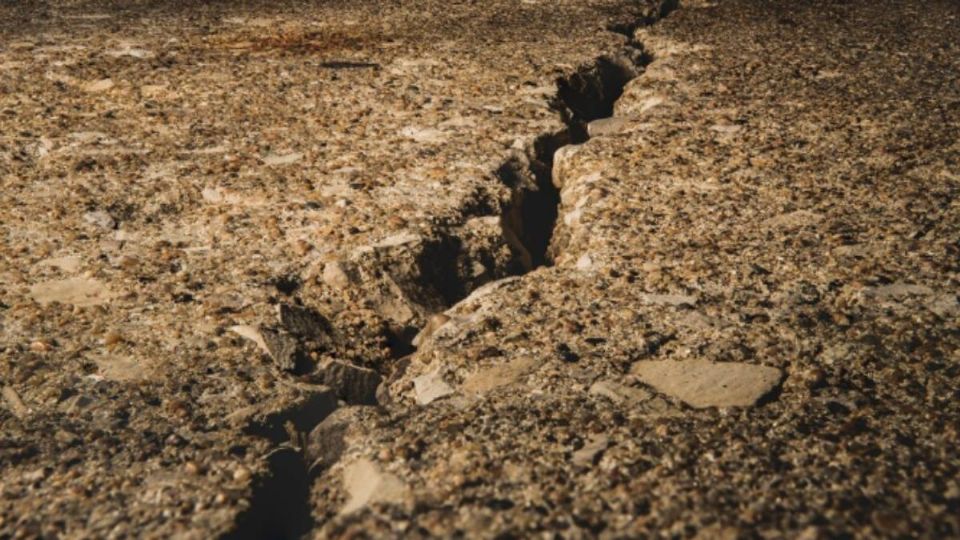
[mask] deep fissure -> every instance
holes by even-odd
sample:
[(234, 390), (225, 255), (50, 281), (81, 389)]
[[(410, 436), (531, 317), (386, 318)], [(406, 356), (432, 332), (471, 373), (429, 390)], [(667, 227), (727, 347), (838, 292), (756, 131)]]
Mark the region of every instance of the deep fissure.
[(539, 136), (528, 150), (524, 160), (515, 158), (506, 161), (497, 171), (497, 175), (513, 192), (511, 203), (503, 212), (502, 218), (506, 236), (516, 238), (519, 242), (517, 249), (525, 250), (528, 261), (527, 270), (551, 264), (557, 253), (551, 253), (551, 243), (561, 200), (559, 191), (554, 182), (553, 171), (554, 156), (561, 148), (573, 144), (583, 144), (590, 139), (587, 127), (591, 121), (612, 117), (616, 101), (620, 98), (627, 83), (638, 76), (652, 59), (645, 51), (640, 43), (631, 38), (618, 53), (597, 57), (592, 64), (582, 67), (572, 74), (557, 80), (557, 92), (551, 106), (559, 114), (565, 125), (563, 131)]
[[(666, 16), (677, 7), (677, 1), (665, 1), (657, 13), (639, 16), (629, 23), (611, 24), (606, 30), (627, 36), (627, 42), (617, 53), (599, 56), (591, 63), (556, 81), (557, 92), (550, 105), (562, 119), (565, 127), (560, 132), (539, 135), (521, 156), (509, 157), (494, 173), (512, 191), (509, 203), (499, 210), (503, 235), (522, 263), (514, 275), (523, 275), (539, 267), (551, 265), (557, 253), (551, 253), (551, 243), (562, 198), (553, 178), (554, 155), (563, 147), (573, 144), (582, 144), (589, 140), (588, 123), (613, 116), (615, 103), (622, 95), (627, 83), (638, 76), (653, 59), (632, 35), (638, 28), (649, 25)], [(280, 446), (267, 457), (270, 473), (255, 484), (249, 507), (226, 538), (299, 538), (315, 526), (310, 504), (310, 483), (317, 471), (311, 471), (304, 454), (305, 450), (280, 441), (280, 425), (270, 425), (263, 434)], [(469, 284), (457, 281), (455, 272), (431, 271), (421, 275), (423, 288), (439, 294), (446, 309), (452, 307), (469, 293)], [(289, 415), (307, 422), (279, 422), (295, 424), (298, 431), (308, 432), (331, 412), (330, 404), (325, 403)], [(449, 269), (462, 254), (455, 248), (460, 240), (453, 235), (443, 240), (444, 249), (428, 250), (423, 254), (443, 258), (431, 265), (435, 269)], [(399, 357), (415, 353), (413, 342), (417, 329), (411, 328), (390, 337), (391, 347)]]

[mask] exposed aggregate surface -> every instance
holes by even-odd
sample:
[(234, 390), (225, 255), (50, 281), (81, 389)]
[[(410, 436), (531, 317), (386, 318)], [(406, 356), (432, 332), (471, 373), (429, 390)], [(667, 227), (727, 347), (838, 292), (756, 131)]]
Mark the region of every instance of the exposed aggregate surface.
[[(953, 2), (688, 2), (653, 25), (674, 6), (615, 1), (210, 3), (200, 7), (161, 3), (52, 2), (0, 7), (0, 536), (440, 536), (901, 537), (960, 537), (960, 340), (958, 292), (960, 253), (960, 10)], [(643, 52), (609, 119), (580, 118), (562, 91), (600, 57), (620, 59)], [(546, 178), (558, 195), (556, 226), (541, 254), (527, 236), (553, 219), (518, 209)], [(534, 171), (513, 183), (502, 166), (515, 161)], [(570, 137), (579, 120), (591, 120), (587, 137)], [(540, 151), (545, 135), (572, 145)]]

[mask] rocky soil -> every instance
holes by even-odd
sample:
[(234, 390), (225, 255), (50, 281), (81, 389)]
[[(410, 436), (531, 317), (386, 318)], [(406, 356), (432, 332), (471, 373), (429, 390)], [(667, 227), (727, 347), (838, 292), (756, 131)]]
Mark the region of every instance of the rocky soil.
[(960, 537), (960, 202), (960, 10), (954, 1), (815, 2), (559, 0), (181, 3), (61, 0), (0, 7), (0, 537), (588, 537), (775, 538)]

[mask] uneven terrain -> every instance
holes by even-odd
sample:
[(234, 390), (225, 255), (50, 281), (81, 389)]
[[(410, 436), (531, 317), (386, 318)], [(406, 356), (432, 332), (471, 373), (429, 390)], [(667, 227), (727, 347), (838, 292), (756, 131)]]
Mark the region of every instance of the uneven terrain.
[(960, 7), (954, 2), (868, 2), (545, 0), (365, 2), (5, 2), (0, 12), (0, 537), (564, 537), (960, 537), (960, 202)]

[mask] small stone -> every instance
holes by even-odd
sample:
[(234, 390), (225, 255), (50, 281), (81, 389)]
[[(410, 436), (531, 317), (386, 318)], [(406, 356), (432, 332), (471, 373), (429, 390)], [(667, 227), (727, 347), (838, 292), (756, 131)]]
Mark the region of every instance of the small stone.
[(697, 298), (695, 296), (675, 294), (659, 294), (646, 293), (639, 295), (639, 299), (645, 304), (652, 305), (663, 305), (680, 306), (684, 305), (695, 306), (697, 302)]
[(81, 265), (81, 259), (76, 256), (65, 256), (61, 257), (49, 258), (39, 262), (37, 266), (44, 266), (56, 268), (67, 273), (72, 273), (77, 271)]
[(105, 355), (93, 358), (98, 368), (98, 374), (105, 379), (117, 381), (135, 381), (148, 379), (151, 375), (151, 370), (136, 359), (124, 356)]
[(321, 278), (324, 283), (335, 289), (343, 290), (350, 286), (351, 281), (349, 276), (341, 263), (335, 261), (326, 264), (324, 267)]
[(292, 152), (294, 153), (280, 154), (271, 154), (263, 157), (262, 160), (267, 166), (281, 166), (294, 164), (304, 157), (302, 153)]
[(113, 230), (113, 228), (117, 226), (117, 222), (107, 212), (88, 212), (83, 215), (83, 220), (92, 225), (96, 225), (102, 229)]
[(759, 399), (777, 387), (783, 377), (780, 369), (743, 363), (729, 362), (717, 363), (704, 360), (667, 361), (641, 361), (634, 364), (631, 370), (640, 380), (661, 392), (676, 398), (695, 408), (720, 407), (746, 407), (754, 405)]
[(714, 124), (709, 128), (713, 131), (719, 133), (728, 135), (733, 134), (739, 132), (742, 128), (742, 126), (734, 124)]
[(195, 475), (200, 472), (200, 468), (196, 463), (192, 461), (188, 461), (184, 466), (184, 471), (191, 475)]
[(436, 400), (454, 393), (454, 389), (448, 384), (443, 379), (439, 372), (432, 372), (413, 379), (415, 396), (418, 404), (422, 405), (426, 405)]
[(930, 299), (926, 304), (928, 310), (941, 317), (946, 317), (955, 316), (960, 313), (960, 302), (955, 294), (943, 294)]
[(41, 353), (45, 353), (50, 351), (54, 348), (51, 345), (43, 341), (35, 341), (30, 344), (29, 349), (33, 352)]
[(439, 129), (429, 127), (407, 126), (400, 130), (401, 135), (420, 143), (435, 143), (444, 142), (447, 138), (445, 132)]
[(929, 296), (935, 294), (932, 289), (923, 285), (911, 284), (898, 281), (894, 283), (866, 290), (868, 295), (881, 299), (901, 298), (911, 296)]
[(25, 481), (29, 483), (35, 483), (45, 479), (48, 473), (45, 468), (42, 467), (23, 473), (22, 478)]
[[(694, 538), (694, 540), (735, 540), (743, 536), (740, 530), (732, 527), (728, 527), (718, 524), (714, 524), (700, 530)], [(817, 536), (813, 538), (820, 538)]]
[(135, 47), (128, 43), (116, 49), (106, 51), (106, 54), (115, 58), (126, 57), (130, 57), (138, 59), (144, 59), (153, 57), (154, 55), (151, 51)]
[(297, 255), (302, 257), (307, 255), (313, 247), (310, 243), (303, 239), (297, 239), (293, 244), (293, 249)]
[(589, 137), (607, 136), (623, 132), (629, 127), (630, 123), (629, 118), (619, 117), (611, 117), (592, 121), (587, 126)]
[(238, 482), (245, 482), (249, 480), (252, 476), (250, 470), (245, 467), (240, 467), (233, 471), (233, 479)]
[(343, 483), (349, 495), (349, 499), (340, 512), (341, 515), (348, 514), (360, 509), (372, 503), (381, 503), (398, 504), (403, 502), (407, 495), (409, 490), (402, 480), (393, 474), (382, 472), (379, 466), (367, 459), (361, 458), (347, 466), (343, 473)]
[(298, 351), (298, 343), (293, 337), (287, 334), (275, 331), (263, 329), (262, 333), (264, 342), (268, 353), (282, 370), (289, 371), (294, 371), (296, 368), (296, 358)]
[(237, 325), (229, 328), (229, 330), (256, 343), (260, 349), (274, 360), (280, 368), (286, 371), (294, 371), (296, 367), (296, 362), (299, 351), (297, 341), (291, 336), (282, 332), (245, 325)]
[(139, 264), (139, 260), (136, 257), (128, 255), (122, 255), (117, 261), (117, 265), (125, 269), (129, 270), (134, 268)]
[(576, 269), (581, 271), (585, 271), (590, 270), (593, 266), (593, 261), (589, 254), (585, 254), (580, 256), (577, 260), (575, 264)]
[(319, 371), (324, 383), (336, 390), (341, 397), (350, 404), (358, 404), (373, 405), (377, 404), (376, 391), (382, 380), (379, 374), (373, 370), (356, 366), (345, 362), (334, 360), (330, 360), (321, 366)]
[(75, 433), (62, 429), (58, 429), (54, 435), (54, 439), (59, 442), (66, 445), (71, 445), (76, 443), (80, 441), (80, 439)]

